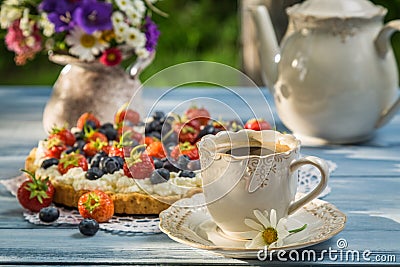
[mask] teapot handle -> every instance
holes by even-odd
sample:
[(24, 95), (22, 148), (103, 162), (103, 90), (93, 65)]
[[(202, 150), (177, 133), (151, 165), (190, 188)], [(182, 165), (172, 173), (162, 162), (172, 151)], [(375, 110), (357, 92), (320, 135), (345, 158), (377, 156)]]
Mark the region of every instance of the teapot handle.
[(151, 64), (155, 57), (155, 52), (151, 52), (149, 56), (146, 58), (145, 59), (139, 58), (129, 66), (128, 65), (127, 71), (129, 75), (132, 79), (138, 79), (141, 73), (147, 66)]
[[(394, 20), (387, 23), (381, 30), (375, 40), (375, 47), (380, 58), (384, 59), (389, 51), (390, 45), (390, 38), (392, 34), (396, 31), (400, 31), (400, 20)], [(379, 128), (386, 124), (396, 113), (400, 107), (400, 96), (394, 103), (390, 108), (383, 112), (381, 116), (375, 125), (375, 128)]]
[(380, 30), (380, 31), (378, 35), (375, 40), (375, 46), (378, 54), (381, 58), (385, 58), (385, 57), (389, 50), (390, 44), (389, 40), (392, 34), (396, 31), (400, 31), (400, 20), (394, 20), (389, 22)]

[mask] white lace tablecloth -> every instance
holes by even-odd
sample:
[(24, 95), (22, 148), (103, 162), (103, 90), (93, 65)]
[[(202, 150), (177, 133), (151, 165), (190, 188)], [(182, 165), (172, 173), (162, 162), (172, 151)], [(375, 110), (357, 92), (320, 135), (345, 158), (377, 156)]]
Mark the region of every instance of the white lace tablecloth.
[[(161, 233), (159, 226), (159, 219), (157, 215), (148, 216), (142, 215), (137, 215), (135, 216), (115, 216), (108, 222), (99, 224), (100, 229), (113, 233), (126, 235), (133, 234), (142, 234)], [(66, 224), (73, 225), (78, 225), (81, 220), (83, 219), (76, 209), (70, 209), (62, 207), (58, 207), (61, 216), (54, 223), (45, 223), (39, 220), (38, 213), (31, 212), (27, 210), (23, 211), (23, 215), (27, 221), (34, 224), (47, 225), (54, 225), (54, 226)], [(310, 165), (304, 165), (299, 170), (299, 179), (298, 192), (303, 193), (308, 193), (320, 182), (320, 174), (317, 168)], [(1, 180), (0, 183), (15, 196), (19, 186), (22, 182), (26, 180), (25, 176), (22, 175), (17, 177), (5, 180)], [(329, 168), (331, 174), (337, 167), (336, 163), (331, 161), (327, 161)], [(329, 184), (324, 191), (320, 194), (319, 198), (322, 198), (331, 192)]]

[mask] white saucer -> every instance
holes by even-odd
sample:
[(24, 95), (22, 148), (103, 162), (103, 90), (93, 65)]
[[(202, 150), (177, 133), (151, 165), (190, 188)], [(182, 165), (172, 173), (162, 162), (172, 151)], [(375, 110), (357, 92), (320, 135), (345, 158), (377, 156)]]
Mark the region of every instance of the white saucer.
[[(180, 200), (164, 211), (160, 213), (160, 229), (172, 239), (176, 241), (193, 247), (216, 252), (228, 257), (239, 258), (252, 258), (256, 259), (259, 249), (246, 249), (245, 246), (246, 241), (240, 240), (234, 240), (226, 236), (213, 221), (205, 205), (204, 194), (197, 194), (189, 198)], [(282, 247), (272, 248), (268, 251), (277, 250), (290, 250), (303, 248), (320, 243), (329, 239), (344, 229), (346, 219), (346, 215), (328, 202), (317, 199), (315, 199), (288, 218), (287, 229), (292, 229), (300, 227), (307, 223), (307, 228), (303, 231), (286, 238)]]

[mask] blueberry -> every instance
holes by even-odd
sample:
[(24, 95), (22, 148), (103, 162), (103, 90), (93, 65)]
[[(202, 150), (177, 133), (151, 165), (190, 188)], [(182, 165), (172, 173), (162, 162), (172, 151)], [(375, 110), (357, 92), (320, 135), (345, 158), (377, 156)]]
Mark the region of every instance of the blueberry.
[(197, 140), (201, 139), (204, 136), (209, 134), (213, 134), (217, 133), (215, 131), (215, 127), (211, 125), (206, 125), (199, 133), (197, 137)]
[(153, 161), (155, 169), (159, 169), (162, 168), (164, 163), (159, 159), (157, 158), (153, 158)]
[(75, 147), (69, 147), (64, 151), (66, 154), (70, 154), (77, 151), (79, 149)]
[(41, 167), (44, 169), (50, 168), (49, 167), (54, 165), (58, 165), (59, 161), (58, 159), (54, 158), (48, 158), (50, 159), (46, 159), (42, 162)]
[(101, 125), (100, 129), (103, 129), (114, 128), (113, 124), (111, 123), (103, 123), (105, 124)]
[(179, 177), (184, 177), (193, 178), (197, 175), (192, 171), (184, 170), (182, 170), (179, 175)]
[(92, 128), (90, 129), (96, 129), (97, 127), (96, 123), (95, 122), (91, 120), (87, 120), (85, 123), (85, 125), (88, 129)]
[(89, 180), (96, 180), (100, 178), (104, 175), (104, 171), (97, 167), (93, 167), (89, 169), (88, 169), (85, 175), (85, 177)]
[(124, 159), (118, 156), (112, 156), (114, 157), (110, 157), (114, 159), (118, 162), (119, 166), (119, 169), (123, 168), (124, 163)]
[(110, 157), (105, 157), (100, 160), (100, 162), (99, 167), (106, 173), (112, 174), (120, 169), (120, 165), (118, 160), (114, 158)]
[(171, 172), (178, 172), (180, 169), (175, 166), (175, 165), (168, 161), (166, 161), (165, 163), (164, 161), (163, 168), (164, 168), (170, 171)]
[(160, 120), (164, 118), (165, 117), (165, 113), (161, 111), (155, 111), (155, 113), (153, 115), (154, 120)]
[(86, 142), (84, 141), (85, 140), (80, 139), (76, 140), (76, 141), (73, 146), (75, 149), (80, 149), (78, 150), (83, 151), (83, 147), (85, 146)]
[(190, 171), (200, 170), (201, 168), (200, 161), (198, 160), (191, 160), (187, 165), (187, 169), (192, 170)]
[(170, 171), (164, 168), (161, 168), (154, 171), (153, 172), (150, 177), (150, 181), (152, 184), (156, 184), (163, 183), (168, 181), (170, 177)]
[(39, 219), (44, 222), (51, 223), (49, 222), (53, 222), (58, 219), (60, 214), (58, 209), (54, 207), (44, 207), (46, 208), (42, 208), (39, 213)]
[(177, 143), (178, 145), (179, 140), (178, 139), (178, 135), (174, 132), (170, 133), (172, 134), (167, 135), (167, 134), (163, 132), (162, 136), (162, 140), (163, 144), (173, 145), (171, 146), (175, 147)]
[(99, 151), (101, 152), (96, 153), (92, 158), (90, 161), (91, 168), (92, 167), (99, 167), (100, 161), (102, 158), (107, 157), (107, 154), (103, 151)]
[(118, 135), (118, 133), (116, 129), (112, 128), (101, 128), (100, 127), (99, 132), (105, 135), (109, 141), (113, 140), (117, 140), (116, 139)]
[(97, 221), (93, 219), (83, 219), (79, 224), (79, 230), (83, 235), (90, 236), (94, 236), (97, 232), (99, 229), (99, 225)]
[(190, 160), (190, 158), (186, 155), (180, 155), (177, 161), (178, 167), (181, 169), (186, 169), (187, 167), (187, 165)]

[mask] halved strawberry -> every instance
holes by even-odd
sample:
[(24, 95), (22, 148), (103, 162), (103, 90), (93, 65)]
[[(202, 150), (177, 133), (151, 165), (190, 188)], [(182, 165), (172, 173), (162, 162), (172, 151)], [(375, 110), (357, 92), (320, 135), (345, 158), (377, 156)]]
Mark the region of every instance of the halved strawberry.
[(115, 123), (117, 126), (117, 128), (119, 128), (123, 127), (124, 121), (126, 125), (135, 125), (139, 123), (140, 121), (140, 117), (139, 113), (133, 110), (128, 108), (129, 107), (129, 103), (126, 103), (119, 109), (115, 115), (115, 120), (114, 118)]
[(152, 160), (146, 152), (147, 151), (139, 152), (139, 150), (146, 147), (146, 145), (140, 145), (135, 147), (131, 150), (129, 158), (125, 158), (126, 163), (130, 173), (131, 173), (132, 177), (138, 179), (142, 179), (150, 177), (155, 168), (154, 167)]
[(264, 130), (270, 130), (271, 128), (270, 124), (266, 121), (263, 119), (254, 119), (256, 118), (248, 120), (244, 126), (245, 129), (249, 129), (257, 131)]
[(53, 127), (48, 138), (51, 139), (55, 137), (59, 138), (65, 145), (69, 146), (73, 146), (76, 140), (77, 139), (75, 137), (73, 133), (65, 127), (60, 128), (56, 127)]
[(186, 117), (190, 120), (195, 120), (199, 122), (202, 126), (207, 125), (210, 119), (210, 113), (203, 107), (199, 108), (195, 105), (192, 105), (185, 113)]
[(199, 159), (199, 155), (197, 147), (189, 142), (185, 142), (177, 145), (171, 152), (171, 157), (175, 159), (176, 160), (178, 159), (180, 155), (186, 155), (188, 156), (190, 160), (194, 160)]
[(177, 135), (178, 135), (179, 141), (180, 142), (187, 142), (194, 143), (200, 130), (194, 127), (188, 123), (175, 123), (174, 126), (174, 130)]
[(41, 180), (36, 178), (35, 174), (30, 172), (26, 170), (21, 170), (29, 175), (29, 179), (21, 184), (17, 192), (17, 196), (18, 200), (23, 207), (31, 211), (36, 212), (40, 211), (43, 208), (49, 206), (52, 202), (55, 190), (48, 178)]
[(108, 140), (107, 136), (102, 133), (98, 132), (98, 131), (91, 128), (85, 126), (83, 130), (84, 134), (84, 140), (87, 142), (99, 140), (102, 142), (108, 142)]
[(99, 139), (95, 140), (97, 141), (93, 141), (93, 140), (85, 144), (83, 148), (85, 155), (90, 157), (95, 155), (97, 152), (102, 151), (106, 152), (108, 155), (109, 149), (108, 142), (104, 142)]
[(86, 158), (82, 155), (78, 153), (73, 152), (69, 154), (64, 154), (61, 158), (58, 165), (58, 171), (62, 174), (63, 174), (67, 173), (69, 169), (75, 168), (77, 167), (81, 167), (83, 171), (87, 171), (88, 167), (88, 164)]
[(167, 156), (166, 155), (163, 145), (164, 144), (160, 141), (155, 141), (148, 145), (146, 149), (147, 154), (151, 157), (163, 158)]
[(59, 159), (61, 155), (61, 153), (67, 149), (66, 145), (64, 143), (58, 136), (54, 136), (48, 140), (46, 145), (45, 156), (48, 158), (55, 158)]

